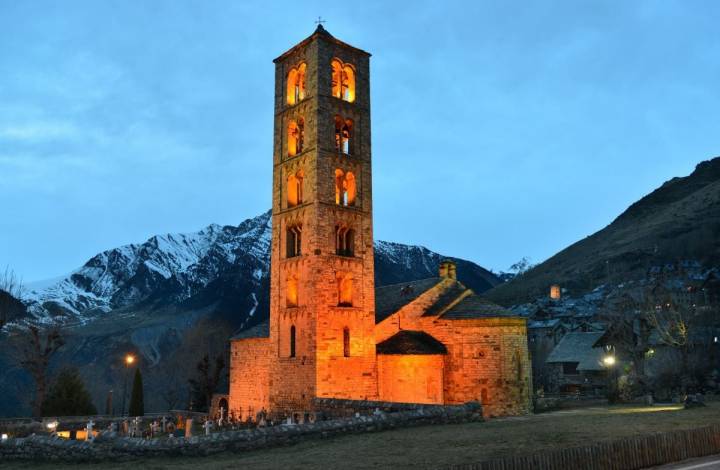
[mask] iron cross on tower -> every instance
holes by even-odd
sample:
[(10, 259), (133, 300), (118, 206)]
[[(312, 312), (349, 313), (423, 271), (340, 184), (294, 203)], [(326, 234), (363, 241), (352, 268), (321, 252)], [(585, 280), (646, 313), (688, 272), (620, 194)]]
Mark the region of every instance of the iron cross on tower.
[(321, 16), (318, 16), (317, 20), (314, 23), (319, 26), (320, 26), (326, 22), (326, 20), (323, 20)]

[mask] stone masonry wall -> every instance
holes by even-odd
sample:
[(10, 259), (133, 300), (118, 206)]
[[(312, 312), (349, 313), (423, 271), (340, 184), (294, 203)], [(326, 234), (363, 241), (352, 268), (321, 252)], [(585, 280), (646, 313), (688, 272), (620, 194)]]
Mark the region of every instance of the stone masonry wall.
[(271, 355), (269, 338), (249, 338), (231, 342), (231, 357), (229, 377), (229, 409), (235, 417), (244, 420), (248, 418), (255, 419), (257, 413), (263, 409), (269, 410), (269, 374)]
[[(188, 438), (160, 438), (156, 439), (120, 438), (111, 439), (100, 437), (94, 443), (37, 436), (0, 441), (0, 462), (13, 460), (40, 461), (96, 462), (126, 460), (144, 457), (203, 456), (227, 451), (241, 452), (270, 447), (283, 446), (302, 441), (349, 434), (380, 431), (394, 428), (433, 424), (463, 423), (483, 420), (479, 404), (468, 404), (463, 406), (410, 407), (406, 410), (390, 413), (380, 413), (357, 417), (336, 419), (296, 425), (285, 425), (219, 433)], [(336, 404), (338, 410), (348, 404)], [(356, 407), (362, 408), (362, 403), (355, 403)]]
[[(461, 320), (445, 320), (435, 317), (423, 317), (427, 307), (433, 303), (453, 281), (446, 279), (376, 326), (375, 334), (378, 343), (390, 337), (401, 329), (425, 331), (443, 343), (448, 349), (448, 354), (444, 356), (442, 404), (458, 404), (474, 401), (482, 402), (485, 416), (500, 416), (526, 414), (531, 410), (531, 369), (527, 345), (526, 320), (518, 318), (481, 318)], [(388, 379), (381, 375), (379, 390), (387, 392), (388, 386), (381, 381)], [(381, 393), (380, 400), (387, 400), (391, 398)]]

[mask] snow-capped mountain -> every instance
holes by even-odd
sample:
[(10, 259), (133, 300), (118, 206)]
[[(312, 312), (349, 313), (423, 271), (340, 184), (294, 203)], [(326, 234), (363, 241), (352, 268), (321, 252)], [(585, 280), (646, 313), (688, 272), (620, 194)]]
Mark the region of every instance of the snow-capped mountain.
[(64, 315), (84, 322), (101, 314), (131, 306), (142, 305), (144, 310), (178, 305), (199, 293), (213, 281), (235, 270), (237, 264), (251, 268), (252, 275), (248, 281), (257, 283), (267, 274), (271, 236), (270, 213), (269, 212), (245, 221), (236, 227), (211, 225), (196, 233), (153, 236), (144, 243), (128, 245), (102, 252), (89, 260), (85, 265), (55, 282), (32, 285), (23, 299), (28, 305), (30, 313), (37, 317)]
[[(262, 293), (267, 291), (271, 235), (271, 215), (269, 211), (235, 226), (211, 225), (196, 233), (153, 236), (142, 244), (133, 244), (105, 251), (91, 258), (86, 264), (69, 275), (53, 282), (31, 285), (24, 299), (30, 313), (39, 319), (63, 315), (80, 323), (85, 323), (117, 311), (129, 309), (151, 313), (155, 311), (212, 309), (229, 315), (234, 311), (234, 322), (239, 328), (267, 317), (267, 303)], [(435, 276), (438, 265), (443, 256), (422, 247), (379, 241), (375, 245), (376, 281), (378, 286)], [(457, 259), (460, 280), (480, 293), (499, 283), (495, 275), (471, 262)]]

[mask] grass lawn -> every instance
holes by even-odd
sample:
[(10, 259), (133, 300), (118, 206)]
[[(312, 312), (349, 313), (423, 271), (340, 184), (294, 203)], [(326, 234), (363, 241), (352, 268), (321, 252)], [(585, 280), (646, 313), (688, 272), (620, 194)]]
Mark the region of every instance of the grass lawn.
[[(165, 469), (232, 469), (246, 467), (254, 470), (284, 468), (340, 468), (344, 469), (395, 468), (405, 469), (434, 468), (451, 464), (470, 463), (501, 456), (529, 454), (550, 448), (569, 447), (641, 434), (697, 427), (720, 422), (720, 403), (710, 402), (706, 408), (685, 410), (678, 406), (655, 406), (651, 407), (629, 406), (599, 407), (493, 420), (482, 423), (428, 426), (310, 441), (288, 447), (267, 449), (240, 454), (220, 454), (208, 457), (164, 459), (148, 459), (131, 462), (102, 464), (102, 469), (133, 469), (141, 466), (142, 470)], [(62, 469), (67, 468), (90, 468), (84, 465), (36, 464), (27, 463), (4, 468)]]

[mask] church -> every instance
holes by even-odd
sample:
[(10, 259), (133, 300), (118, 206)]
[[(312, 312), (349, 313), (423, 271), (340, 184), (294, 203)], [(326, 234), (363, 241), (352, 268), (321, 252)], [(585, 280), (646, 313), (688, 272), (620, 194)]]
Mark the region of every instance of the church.
[(531, 385), (525, 319), (476, 295), (457, 280), (455, 264), (447, 260), (439, 265), (437, 277), (378, 288), (374, 284), (369, 53), (334, 38), (320, 24), (312, 35), (275, 59), (272, 226), (269, 321), (232, 337), (228, 409), (242, 420), (255, 419), (260, 411), (279, 418), (305, 416), (314, 411), (314, 399), (321, 398), (431, 404), (460, 404), (473, 401), (480, 402), (487, 417), (528, 413)]

